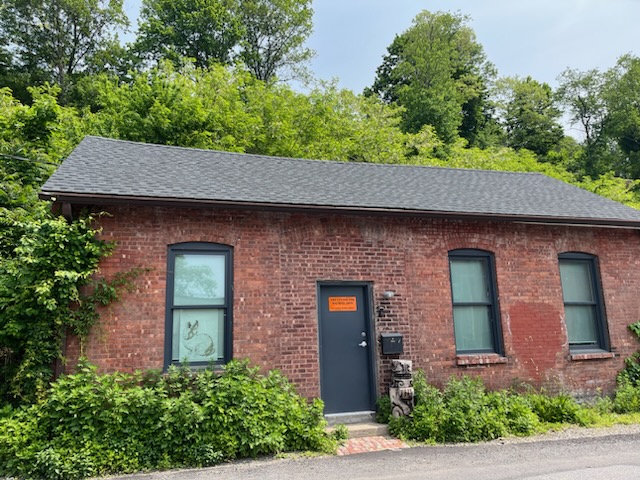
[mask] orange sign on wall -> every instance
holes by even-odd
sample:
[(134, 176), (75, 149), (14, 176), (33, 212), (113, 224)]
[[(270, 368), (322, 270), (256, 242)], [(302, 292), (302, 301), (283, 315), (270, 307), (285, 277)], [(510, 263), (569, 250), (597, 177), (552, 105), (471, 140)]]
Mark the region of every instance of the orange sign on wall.
[(356, 297), (354, 296), (352, 297), (328, 297), (329, 307), (329, 311), (334, 312), (338, 312), (357, 311), (357, 304)]

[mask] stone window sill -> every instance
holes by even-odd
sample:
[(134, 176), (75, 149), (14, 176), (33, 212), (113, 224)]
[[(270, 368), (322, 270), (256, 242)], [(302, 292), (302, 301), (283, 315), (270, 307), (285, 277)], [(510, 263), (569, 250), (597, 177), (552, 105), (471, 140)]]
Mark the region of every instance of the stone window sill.
[(472, 354), (468, 355), (459, 355), (456, 357), (457, 365), (460, 366), (493, 365), (494, 364), (504, 364), (508, 363), (508, 359), (504, 357), (497, 354)]
[(605, 359), (610, 359), (615, 357), (615, 353), (611, 352), (606, 352), (594, 352), (574, 353), (570, 354), (570, 361), (583, 361)]

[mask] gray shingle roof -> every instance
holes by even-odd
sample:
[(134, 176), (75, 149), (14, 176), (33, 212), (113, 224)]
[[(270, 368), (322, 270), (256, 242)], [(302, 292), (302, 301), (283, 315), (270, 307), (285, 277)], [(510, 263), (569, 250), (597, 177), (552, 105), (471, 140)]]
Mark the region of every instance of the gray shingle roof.
[(487, 171), (294, 159), (154, 145), (87, 136), (43, 186), (41, 196), (76, 203), (86, 203), (101, 197), (123, 201), (147, 200), (185, 202), (259, 204), (290, 207), (335, 208), (351, 210), (388, 210), (458, 216), (502, 217), (518, 220), (640, 226), (640, 211), (633, 209), (541, 174)]

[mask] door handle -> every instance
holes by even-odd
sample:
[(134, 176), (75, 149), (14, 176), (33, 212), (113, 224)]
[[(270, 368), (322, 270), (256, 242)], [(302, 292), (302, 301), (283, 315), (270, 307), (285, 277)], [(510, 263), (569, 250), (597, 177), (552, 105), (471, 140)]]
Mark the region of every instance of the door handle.
[(367, 342), (366, 341), (363, 341), (357, 345), (361, 347), (363, 348), (367, 346)]

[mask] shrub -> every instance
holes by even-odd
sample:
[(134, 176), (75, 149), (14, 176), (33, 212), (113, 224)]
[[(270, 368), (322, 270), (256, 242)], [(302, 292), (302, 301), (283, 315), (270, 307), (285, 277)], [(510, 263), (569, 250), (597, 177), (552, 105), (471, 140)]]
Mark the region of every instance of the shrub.
[(337, 442), (341, 444), (345, 442), (349, 437), (349, 431), (345, 424), (337, 424), (333, 430), (331, 434), (332, 436)]
[(166, 376), (118, 373), (98, 376), (94, 366), (82, 364), (78, 373), (62, 377), (53, 384), (45, 400), (36, 405), (17, 409), (0, 418), (0, 474), (20, 478), (74, 479), (107, 474), (177, 467), (196, 467), (213, 465), (227, 459), (296, 450), (334, 451), (337, 445), (336, 440), (325, 433), (321, 401), (309, 403), (297, 394), (291, 384), (278, 371), (261, 375), (245, 362), (230, 362), (221, 374), (207, 369), (196, 374), (188, 370), (172, 368)]
[(569, 395), (564, 393), (554, 396), (549, 396), (539, 393), (530, 393), (524, 397), (533, 411), (542, 422), (553, 423), (568, 423), (582, 425), (586, 424), (582, 415), (582, 409), (575, 399)]
[[(459, 379), (451, 377), (443, 392), (448, 414), (444, 418), (444, 430), (446, 441), (460, 442), (477, 441), (485, 438), (482, 431), (485, 426), (489, 430), (493, 430), (497, 427), (495, 419), (487, 418), (484, 383), (478, 378), (476, 379), (466, 376)], [(491, 425), (486, 421), (491, 419)], [(489, 438), (495, 438), (492, 434)]]
[(635, 413), (640, 412), (640, 387), (629, 381), (621, 381), (616, 390), (612, 408), (615, 413)]
[[(638, 351), (625, 360), (625, 369), (620, 372), (617, 377), (617, 386), (614, 398), (612, 402), (611, 409), (617, 413), (635, 413), (640, 412), (640, 351)], [(640, 320), (627, 326), (640, 341)]]
[(391, 433), (400, 437), (429, 442), (472, 442), (492, 439), (509, 434), (524, 435), (534, 432), (539, 425), (539, 421), (527, 403), (520, 397), (504, 391), (487, 393), (481, 379), (473, 379), (467, 376), (460, 378), (452, 377), (442, 391), (427, 383), (422, 372), (417, 372), (414, 382), (416, 398), (416, 406), (410, 417), (391, 419), (389, 426)]
[(392, 415), (391, 402), (390, 396), (386, 395), (378, 398), (376, 402), (376, 422), (380, 423), (385, 424), (389, 423)]
[(490, 409), (500, 412), (500, 417), (504, 419), (507, 433), (519, 436), (531, 435), (537, 431), (540, 425), (540, 421), (538, 417), (532, 410), (527, 402), (522, 396), (504, 391), (488, 393), (488, 405)]
[(438, 389), (426, 383), (421, 372), (416, 374), (415, 381), (416, 405), (410, 417), (405, 417), (391, 418), (389, 425), (389, 429), (392, 434), (400, 437), (429, 442), (445, 441), (442, 431), (442, 424), (446, 411), (442, 394)]

